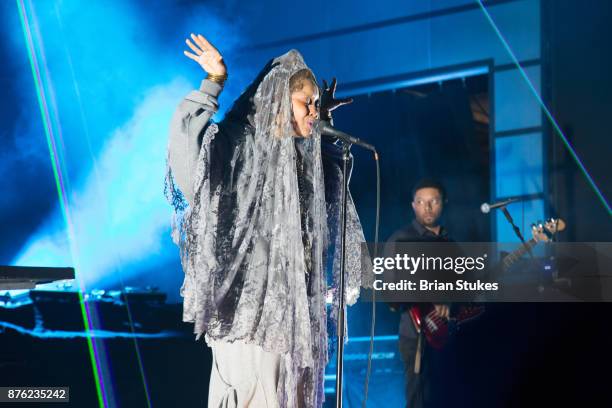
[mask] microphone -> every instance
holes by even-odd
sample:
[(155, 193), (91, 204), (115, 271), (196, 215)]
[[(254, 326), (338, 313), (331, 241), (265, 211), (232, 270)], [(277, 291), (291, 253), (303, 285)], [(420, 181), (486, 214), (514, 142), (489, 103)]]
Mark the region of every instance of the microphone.
[(503, 207), (511, 203), (519, 201), (519, 199), (517, 198), (512, 198), (504, 200), (489, 204), (490, 203), (483, 203), (480, 208), (481, 212), (485, 214), (489, 213), (491, 209), (495, 209), (501, 207)]
[(327, 121), (322, 120), (318, 120), (314, 123), (318, 130), (322, 135), (326, 135), (334, 137), (343, 141), (350, 144), (354, 144), (362, 147), (376, 153), (376, 150), (374, 146), (348, 134), (336, 129)]
[(543, 198), (543, 193), (536, 193), (534, 194), (530, 194), (517, 197), (510, 198), (502, 201), (495, 202), (490, 204), (486, 202), (482, 204), (480, 208), (482, 213), (486, 214), (490, 212), (491, 209), (499, 208), (518, 201), (525, 201), (539, 199)]

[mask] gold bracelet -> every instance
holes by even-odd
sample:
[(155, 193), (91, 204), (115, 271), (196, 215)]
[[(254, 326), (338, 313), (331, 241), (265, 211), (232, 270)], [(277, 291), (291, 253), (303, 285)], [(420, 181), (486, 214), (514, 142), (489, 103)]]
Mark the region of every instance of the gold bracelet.
[(226, 81), (228, 77), (227, 73), (221, 75), (219, 74), (214, 74), (208, 73), (207, 78), (205, 78), (213, 82), (223, 85), (225, 81)]

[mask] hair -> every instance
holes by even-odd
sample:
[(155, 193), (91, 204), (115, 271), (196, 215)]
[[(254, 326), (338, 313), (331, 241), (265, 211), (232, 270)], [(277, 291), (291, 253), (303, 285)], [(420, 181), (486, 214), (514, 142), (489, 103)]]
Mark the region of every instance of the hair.
[(298, 71), (292, 75), (289, 81), (289, 89), (291, 94), (302, 89), (304, 85), (304, 81), (308, 80), (312, 82), (313, 86), (317, 86), (316, 80), (311, 70), (307, 68), (305, 68)]
[(447, 199), (446, 191), (442, 183), (435, 179), (431, 178), (423, 178), (417, 182), (414, 186), (412, 190), (412, 197), (413, 201), (418, 190), (425, 188), (432, 188), (437, 189), (442, 198), (442, 202), (446, 203)]

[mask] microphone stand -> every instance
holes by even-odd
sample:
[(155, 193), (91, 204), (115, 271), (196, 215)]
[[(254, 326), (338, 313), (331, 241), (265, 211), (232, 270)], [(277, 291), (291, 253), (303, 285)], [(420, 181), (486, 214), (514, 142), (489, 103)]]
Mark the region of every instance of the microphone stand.
[[(511, 216), (509, 212), (505, 206), (500, 207), (505, 217), (511, 225), (515, 233), (522, 243), (523, 246), (528, 253), (531, 259), (535, 260), (533, 253), (529, 245), (525, 241), (521, 233), (519, 228), (515, 225)], [(544, 277), (540, 273), (540, 282), (538, 286), (537, 290), (541, 295), (545, 289)], [(571, 279), (570, 282), (571, 285)]]
[(519, 228), (514, 224), (513, 219), (510, 214), (505, 205), (500, 208), (501, 209), (505, 217), (512, 227), (515, 233), (522, 243), (524, 248), (526, 249), (532, 259), (534, 257), (530, 247), (526, 244), (524, 238), (521, 233)]
[(342, 203), (341, 210), (342, 214), (341, 223), (341, 262), (339, 282), (339, 288), (340, 294), (338, 311), (337, 330), (337, 357), (336, 380), (336, 408), (342, 408), (343, 395), (342, 391), (343, 377), (343, 363), (344, 347), (346, 302), (345, 295), (345, 282), (344, 278), (345, 272), (346, 248), (346, 236), (348, 185), (347, 169), (349, 157), (349, 152), (352, 144), (343, 141), (343, 154), (342, 152), (343, 168)]
[(346, 316), (345, 281), (346, 259), (346, 242), (348, 187), (348, 162), (350, 158), (350, 148), (355, 144), (373, 152), (376, 161), (378, 161), (378, 155), (374, 146), (367, 143), (346, 133), (340, 131), (332, 127), (329, 121), (322, 120), (317, 122), (317, 125), (323, 135), (327, 135), (342, 141), (342, 159), (343, 163), (342, 176), (343, 177), (342, 188), (341, 223), (341, 259), (339, 283), (339, 299), (337, 329), (337, 357), (336, 380), (336, 408), (342, 408), (343, 394), (342, 395), (344, 342), (346, 327), (345, 321)]

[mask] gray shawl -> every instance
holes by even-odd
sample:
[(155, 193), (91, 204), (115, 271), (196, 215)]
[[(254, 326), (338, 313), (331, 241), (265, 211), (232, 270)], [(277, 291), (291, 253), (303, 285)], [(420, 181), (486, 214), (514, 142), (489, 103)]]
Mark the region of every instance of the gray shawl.
[[(335, 309), (337, 304), (338, 254), (333, 241), (338, 239), (337, 202), (326, 207), (320, 135), (315, 132), (310, 138), (297, 141), (292, 135), (289, 81), (291, 75), (306, 66), (300, 54), (293, 50), (269, 62), (258, 77), (236, 101), (221, 124), (210, 123), (202, 128), (199, 155), (192, 191), (193, 201), (189, 206), (173, 182), (172, 171), (169, 166), (166, 180), (167, 196), (176, 209), (173, 236), (180, 249), (185, 278), (181, 293), (184, 298), (184, 321), (195, 322), (195, 332), (198, 337), (205, 333), (206, 341), (244, 342), (259, 345), (265, 350), (283, 355), (278, 391), (280, 407), (293, 407), (302, 398), (308, 407), (322, 406), (324, 371), (328, 356), (326, 295), (330, 295)], [(357, 300), (361, 283), (360, 244), (365, 239), (351, 199), (348, 214), (347, 302), (351, 305)], [(326, 255), (334, 259), (330, 279), (326, 273)], [(298, 152), (302, 185), (299, 189), (296, 156)], [(299, 381), (304, 383), (303, 396), (297, 396)], [(329, 208), (335, 208), (334, 214), (328, 217)]]

